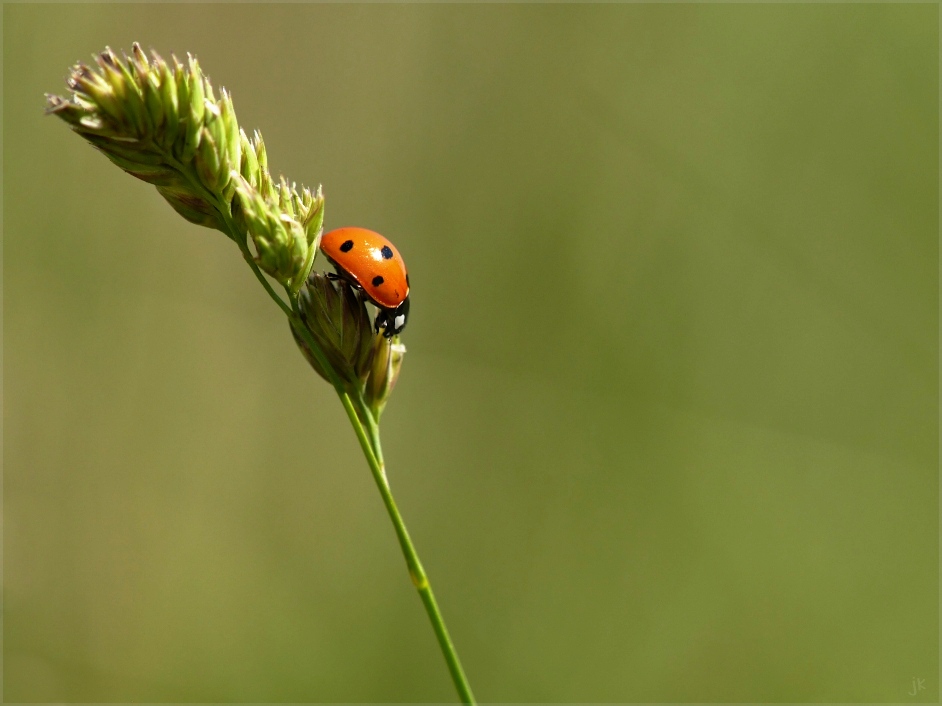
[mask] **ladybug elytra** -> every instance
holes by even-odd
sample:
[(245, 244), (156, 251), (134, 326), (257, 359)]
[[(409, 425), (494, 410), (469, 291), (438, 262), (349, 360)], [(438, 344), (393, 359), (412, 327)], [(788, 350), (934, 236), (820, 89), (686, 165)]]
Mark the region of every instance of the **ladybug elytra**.
[(378, 309), (375, 321), (376, 331), (383, 327), (386, 338), (400, 333), (405, 326), (409, 310), (409, 279), (404, 261), (395, 246), (381, 234), (360, 227), (344, 227), (325, 233), (320, 241), (320, 248), (337, 270), (337, 275), (363, 291), (365, 295)]

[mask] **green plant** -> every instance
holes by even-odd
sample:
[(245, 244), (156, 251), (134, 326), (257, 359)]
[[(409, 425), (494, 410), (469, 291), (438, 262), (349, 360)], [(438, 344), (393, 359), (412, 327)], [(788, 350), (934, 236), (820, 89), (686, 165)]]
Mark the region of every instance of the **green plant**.
[[(222, 88), (219, 99), (193, 56), (183, 65), (174, 56), (169, 64), (155, 53), (149, 58), (135, 42), (130, 57), (118, 58), (109, 48), (96, 56), (97, 71), (84, 64), (75, 65), (67, 82), (71, 98), (47, 95), (47, 112), (63, 119), (72, 129), (125, 171), (153, 185), (178, 213), (191, 222), (219, 230), (238, 246), (249, 268), (289, 321), (291, 332), (313, 369), (333, 386), (351, 422), (398, 537), (413, 582), (426, 609), (462, 702), (473, 703), (473, 696), (423, 568), (395, 502), (386, 475), (378, 422), (400, 371), (405, 350), (397, 335), (389, 338), (374, 332), (364, 297), (346, 283), (332, 281), (312, 270), (323, 228), (325, 200), (322, 191), (296, 187), (282, 178), (276, 183), (269, 173), (265, 145), (258, 131), (250, 138), (239, 127), (230, 95)], [(283, 288), (286, 299), (277, 293), (266, 275)]]

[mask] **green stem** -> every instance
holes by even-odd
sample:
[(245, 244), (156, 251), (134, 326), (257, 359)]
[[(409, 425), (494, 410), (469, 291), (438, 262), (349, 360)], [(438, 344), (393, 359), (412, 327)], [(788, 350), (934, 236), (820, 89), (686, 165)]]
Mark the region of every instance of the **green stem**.
[[(364, 403), (362, 397), (357, 395), (358, 412), (349, 396), (342, 399), (388, 513), (393, 523), (412, 581), (418, 592), (425, 608), (445, 659), (458, 694), (464, 704), (474, 704), (475, 700), (469, 684), (433, 593), (429, 579), (422, 565), (394, 499), (385, 472), (378, 428), (369, 410)], [(361, 414), (370, 428), (369, 437), (360, 420)]]
[(364, 411), (363, 417), (366, 419), (371, 444), (374, 452), (381, 467), (385, 468), (379, 433), (379, 424), (376, 417), (365, 401), (362, 393), (358, 392), (356, 398), (357, 408)]
[(273, 289), (268, 281), (260, 270), (247, 245), (243, 242), (238, 242), (238, 244), (245, 260), (246, 260), (256, 277), (261, 283), (269, 295), (279, 306), (290, 319), (293, 314), (292, 310)]

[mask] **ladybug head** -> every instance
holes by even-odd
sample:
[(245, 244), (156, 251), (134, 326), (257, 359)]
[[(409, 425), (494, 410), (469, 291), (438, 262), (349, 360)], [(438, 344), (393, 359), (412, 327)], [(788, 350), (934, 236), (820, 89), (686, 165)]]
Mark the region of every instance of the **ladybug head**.
[(395, 309), (381, 309), (377, 314), (375, 322), (376, 329), (378, 330), (382, 327), (387, 338), (397, 335), (404, 329), (408, 318), (410, 303), (408, 295)]

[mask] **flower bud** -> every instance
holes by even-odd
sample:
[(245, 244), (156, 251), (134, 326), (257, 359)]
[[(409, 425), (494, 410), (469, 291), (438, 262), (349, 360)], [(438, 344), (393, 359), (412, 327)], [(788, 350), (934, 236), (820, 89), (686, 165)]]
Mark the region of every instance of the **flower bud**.
[[(307, 328), (341, 381), (352, 389), (358, 388), (369, 371), (373, 330), (363, 297), (345, 281), (329, 279), (324, 273), (313, 273), (308, 279), (300, 293), (299, 301), (302, 317)], [(313, 355), (298, 332), (293, 330), (295, 338), (312, 367), (326, 380), (331, 381), (330, 377)]]
[[(277, 198), (273, 203), (256, 189), (238, 172), (234, 170), (229, 174), (235, 185), (235, 198), (233, 202), (233, 215), (238, 225), (246, 231), (254, 243), (259, 267), (273, 277), (292, 292), (299, 290), (310, 272), (317, 249), (322, 228), (324, 199), (321, 193), (306, 206), (301, 203), (302, 199), (293, 188), (289, 191), (286, 183), (275, 189)], [(303, 212), (297, 214), (294, 207), (300, 204)]]
[(373, 338), (370, 356), (370, 365), (364, 387), (364, 398), (378, 421), (384, 407), (397, 381), (406, 349), (404, 344), (399, 341), (399, 335), (388, 338), (381, 333), (377, 333)]
[(241, 145), (241, 164), (240, 173), (252, 187), (257, 189), (259, 185), (259, 163), (254, 146), (249, 140), (244, 131), (240, 130), (239, 137)]

